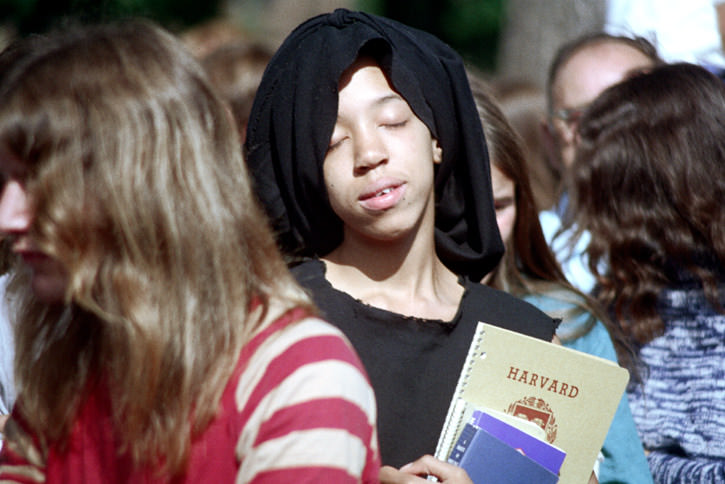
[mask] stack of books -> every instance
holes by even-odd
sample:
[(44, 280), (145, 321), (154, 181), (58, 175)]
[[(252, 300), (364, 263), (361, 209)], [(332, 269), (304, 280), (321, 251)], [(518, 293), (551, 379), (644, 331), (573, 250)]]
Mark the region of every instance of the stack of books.
[(628, 371), (610, 361), (480, 322), (455, 390), (435, 456), (464, 467), (475, 484), (520, 484), (541, 483), (580, 484), (588, 482), (610, 425), (629, 379)]
[(513, 417), (523, 423), (530, 424), (533, 428), (523, 429), (524, 425), (509, 423), (492, 415), (490, 411), (475, 410), (468, 423), (464, 427), (447, 461), (464, 468), (476, 484), (514, 484), (525, 483), (554, 484), (558, 482), (560, 469), (566, 455), (564, 451), (550, 444), (537, 435), (542, 429), (531, 422)]

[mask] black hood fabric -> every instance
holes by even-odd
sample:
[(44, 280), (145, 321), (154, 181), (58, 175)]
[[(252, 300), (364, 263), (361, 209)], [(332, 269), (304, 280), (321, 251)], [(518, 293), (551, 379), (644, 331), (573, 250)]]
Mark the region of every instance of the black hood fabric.
[(435, 37), (392, 20), (364, 13), (339, 9), (331, 13), (314, 17), (301, 24), (288, 36), (269, 63), (257, 92), (247, 129), (245, 155), (258, 194), (265, 207), (284, 249), (311, 256), (323, 256), (342, 243), (342, 223), (330, 206), (323, 178), (322, 166), (337, 116), (339, 78), (363, 51), (374, 56), (396, 91), (404, 97), (414, 112), (427, 126), (442, 148), (444, 158), (435, 171), (436, 216), (436, 249), (439, 257), (453, 272), (479, 280), (497, 264), (503, 252), (493, 206), (488, 157), (482, 129), (461, 58), (455, 51)]

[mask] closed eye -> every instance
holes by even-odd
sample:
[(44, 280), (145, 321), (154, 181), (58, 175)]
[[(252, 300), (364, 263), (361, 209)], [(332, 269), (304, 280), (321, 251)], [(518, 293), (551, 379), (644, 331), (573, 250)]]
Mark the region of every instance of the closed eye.
[(406, 119), (404, 120), (399, 122), (391, 123), (385, 123), (381, 126), (388, 128), (398, 128), (403, 127), (408, 124), (406, 123), (410, 120)]
[(503, 197), (501, 198), (495, 198), (494, 201), (494, 207), (496, 211), (499, 211), (509, 207), (513, 205), (514, 203), (514, 198), (512, 197)]
[(348, 137), (343, 137), (343, 138), (337, 141), (333, 142), (331, 140), (331, 142), (327, 149), (327, 153), (330, 153), (340, 147), (347, 138)]

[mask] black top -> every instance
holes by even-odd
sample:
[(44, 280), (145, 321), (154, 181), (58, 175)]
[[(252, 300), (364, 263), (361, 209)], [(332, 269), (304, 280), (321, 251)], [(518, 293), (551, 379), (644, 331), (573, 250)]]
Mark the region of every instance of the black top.
[(332, 287), (325, 277), (325, 266), (320, 260), (309, 260), (293, 268), (293, 273), (300, 283), (309, 290), (323, 317), (342, 330), (346, 335), (359, 355), (372, 383), (378, 404), (378, 433), (383, 464), (399, 467), (424, 455), (434, 453), (459, 375), (477, 324), (481, 321), (549, 341), (553, 338), (557, 323), (531, 305), (500, 291), (466, 279), (460, 279), (465, 290), (457, 313), (452, 321), (427, 320), (404, 316), (367, 305)]

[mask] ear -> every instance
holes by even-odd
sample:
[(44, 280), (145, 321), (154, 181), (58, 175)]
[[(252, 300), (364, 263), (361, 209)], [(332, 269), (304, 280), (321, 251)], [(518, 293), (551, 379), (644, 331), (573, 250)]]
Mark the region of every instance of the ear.
[(442, 149), (437, 139), (434, 138), (433, 140), (432, 138), (433, 157), (434, 164), (440, 164), (442, 161)]

